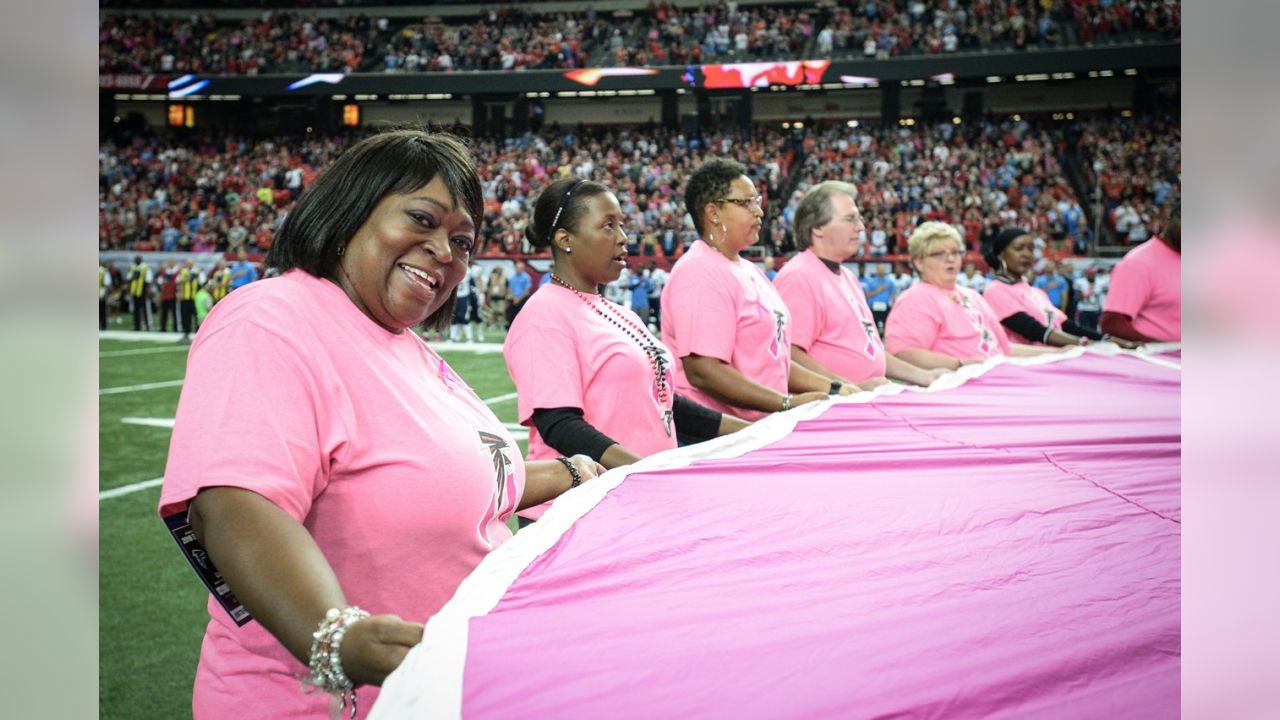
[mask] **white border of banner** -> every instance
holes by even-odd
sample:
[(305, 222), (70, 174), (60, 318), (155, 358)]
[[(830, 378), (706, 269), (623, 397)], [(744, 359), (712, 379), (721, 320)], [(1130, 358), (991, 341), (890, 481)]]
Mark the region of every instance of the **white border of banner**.
[(427, 621), (422, 641), (412, 649), (400, 667), (385, 680), (381, 693), (369, 716), (370, 720), (410, 718), (462, 718), (463, 673), (468, 645), (469, 621), (491, 611), (522, 572), (553, 545), (582, 517), (631, 474), (683, 468), (700, 459), (737, 457), (787, 437), (800, 421), (817, 418), (835, 404), (865, 403), (883, 396), (911, 392), (939, 392), (958, 387), (1002, 364), (1029, 366), (1062, 362), (1090, 352), (1109, 356), (1128, 355), (1180, 372), (1181, 364), (1154, 355), (1182, 348), (1180, 343), (1153, 344), (1135, 351), (1122, 350), (1114, 344), (1100, 343), (1055, 354), (1023, 358), (995, 357), (980, 365), (969, 365), (944, 376), (926, 388), (891, 383), (868, 392), (808, 404), (766, 417), (743, 431), (692, 446), (662, 452), (627, 467), (614, 469), (560, 496), (538, 522), (521, 530), (517, 535), (487, 555), (463, 581), (443, 608)]

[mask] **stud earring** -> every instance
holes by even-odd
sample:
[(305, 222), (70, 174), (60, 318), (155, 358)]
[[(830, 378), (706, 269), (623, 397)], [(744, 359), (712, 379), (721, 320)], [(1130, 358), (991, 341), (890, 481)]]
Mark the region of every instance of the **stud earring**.
[(344, 254), (345, 249), (345, 245), (338, 247), (337, 254), (337, 256), (340, 257)]
[(571, 254), (571, 247), (566, 245), (563, 249), (563, 251), (567, 254)]

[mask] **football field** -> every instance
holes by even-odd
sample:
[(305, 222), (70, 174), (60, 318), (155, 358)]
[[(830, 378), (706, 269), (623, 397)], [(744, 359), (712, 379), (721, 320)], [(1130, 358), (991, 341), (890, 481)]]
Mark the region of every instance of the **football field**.
[[(183, 380), (189, 347), (159, 333), (142, 333), (128, 339), (111, 332), (99, 342), (99, 543), (99, 705), (102, 718), (177, 718), (190, 716), (190, 692), (207, 615), (205, 607), (207, 592), (174, 545), (156, 511), (172, 426)], [(525, 434), (517, 429), (515, 393), (500, 352), (501, 336), (488, 335), (489, 346), (434, 346), (512, 431), (526, 450)]]

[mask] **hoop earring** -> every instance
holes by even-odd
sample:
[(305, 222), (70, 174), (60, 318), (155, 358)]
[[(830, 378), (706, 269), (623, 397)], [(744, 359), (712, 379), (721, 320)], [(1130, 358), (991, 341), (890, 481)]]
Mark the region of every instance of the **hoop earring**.
[(1005, 259), (1001, 255), (1000, 259), (1001, 273), (1005, 275), (1009, 275)]

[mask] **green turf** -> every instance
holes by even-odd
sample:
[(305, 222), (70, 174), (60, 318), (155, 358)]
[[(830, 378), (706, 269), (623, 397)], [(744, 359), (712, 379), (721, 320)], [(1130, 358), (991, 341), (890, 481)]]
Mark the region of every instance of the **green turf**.
[[(178, 718), (190, 716), (190, 692), (207, 614), (205, 608), (206, 591), (182, 558), (155, 511), (160, 488), (153, 487), (100, 501), (99, 632), (99, 705), (101, 718)], [(180, 386), (99, 395), (100, 488), (106, 490), (162, 477), (170, 434), (170, 429), (122, 423), (123, 418), (174, 418)], [(99, 388), (121, 388), (183, 378), (187, 349), (170, 342), (101, 341), (99, 361)], [(482, 398), (492, 398), (515, 392), (501, 355), (449, 351), (448, 345), (439, 345), (443, 356)], [(516, 401), (512, 399), (492, 404), (494, 412), (503, 423), (516, 423)], [(487, 340), (500, 343), (503, 337), (489, 333)], [(162, 352), (135, 353), (155, 349)]]

